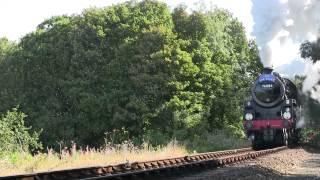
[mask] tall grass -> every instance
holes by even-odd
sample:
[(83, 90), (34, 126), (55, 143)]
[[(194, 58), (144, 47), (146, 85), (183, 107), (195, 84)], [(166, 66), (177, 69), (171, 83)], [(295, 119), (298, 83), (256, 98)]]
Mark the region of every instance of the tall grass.
[(157, 159), (161, 159), (186, 155), (187, 153), (186, 149), (182, 146), (179, 145), (174, 141), (163, 147), (152, 147), (146, 144), (140, 147), (135, 147), (131, 142), (125, 142), (119, 145), (111, 146), (106, 146), (100, 149), (90, 148), (77, 148), (75, 143), (71, 148), (65, 148), (60, 151), (62, 152), (55, 152), (51, 149), (48, 149), (46, 153), (39, 153), (33, 156), (28, 153), (21, 152), (17, 153), (11, 153), (3, 154), (0, 160), (0, 176), (25, 173), (29, 173), (43, 171), (48, 171), (64, 169), (75, 168), (90, 166), (108, 165), (126, 162), (143, 161)]
[(173, 141), (162, 147), (153, 147), (146, 143), (140, 146), (134, 146), (132, 142), (128, 141), (124, 141), (122, 144), (114, 145), (108, 143), (103, 147), (99, 149), (86, 147), (85, 148), (77, 147), (75, 143), (69, 148), (63, 148), (58, 152), (56, 152), (51, 149), (47, 149), (46, 152), (40, 152), (34, 155), (24, 152), (12, 152), (0, 154), (0, 176), (38, 172), (84, 167), (91, 166), (104, 166), (108, 165), (128, 162), (143, 161), (168, 158), (186, 155), (192, 153), (239, 148), (243, 147), (247, 147), (250, 145), (248, 141), (228, 135), (223, 131), (218, 131), (214, 133), (204, 133), (190, 141), (184, 142), (184, 146), (176, 142), (178, 141)]

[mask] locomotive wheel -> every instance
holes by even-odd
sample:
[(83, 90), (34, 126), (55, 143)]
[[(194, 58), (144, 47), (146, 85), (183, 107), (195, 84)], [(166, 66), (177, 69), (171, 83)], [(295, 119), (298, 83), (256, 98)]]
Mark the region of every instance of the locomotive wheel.
[(288, 147), (291, 147), (289, 148), (296, 146), (297, 145), (296, 141), (294, 137), (289, 137), (288, 142)]
[(255, 138), (252, 140), (252, 148), (255, 150), (261, 150), (263, 147), (263, 141), (261, 137), (262, 136), (260, 136), (256, 134)]
[(288, 134), (286, 130), (287, 129), (283, 129), (283, 134), (282, 132), (283, 136), (283, 146), (288, 146)]
[(296, 143), (296, 139), (295, 134), (294, 132), (290, 132), (288, 138), (288, 147), (294, 147)]
[(252, 143), (252, 149), (257, 150), (258, 150), (262, 149), (262, 146), (260, 142), (256, 140), (253, 140)]
[(284, 141), (283, 145), (286, 146), (288, 146), (288, 138), (283, 137), (285, 138)]
[(275, 139), (273, 143), (274, 143), (273, 146), (287, 146), (288, 144), (288, 135), (285, 129), (281, 129), (283, 130), (277, 130), (275, 137)]
[(290, 134), (288, 139), (289, 147), (293, 147), (297, 146), (300, 142), (301, 138), (301, 134), (300, 129), (297, 129), (295, 130), (291, 133)]

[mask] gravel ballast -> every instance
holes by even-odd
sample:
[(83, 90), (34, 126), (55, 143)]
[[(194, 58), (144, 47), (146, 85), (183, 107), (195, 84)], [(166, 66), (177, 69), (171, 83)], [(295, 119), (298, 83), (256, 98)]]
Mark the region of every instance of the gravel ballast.
[(296, 148), (294, 149), (289, 149), (272, 154), (267, 155), (253, 160), (247, 161), (243, 163), (234, 164), (230, 166), (206, 171), (179, 178), (173, 178), (180, 180), (186, 180), (225, 179), (231, 180), (236, 179), (254, 180), (259, 179), (320, 179), (320, 153), (316, 152), (311, 149)]

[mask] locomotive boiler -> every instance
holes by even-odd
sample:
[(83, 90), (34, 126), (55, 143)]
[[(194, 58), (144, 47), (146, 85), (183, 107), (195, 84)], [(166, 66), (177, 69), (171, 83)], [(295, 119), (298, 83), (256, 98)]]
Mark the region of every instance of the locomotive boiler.
[(253, 149), (259, 149), (268, 146), (276, 146), (292, 144), (297, 142), (298, 132), (299, 131), (296, 127), (296, 123), (300, 116), (299, 106), (297, 100), (297, 89), (293, 82), (286, 78), (281, 77), (278, 73), (274, 72), (272, 68), (264, 68), (264, 70), (254, 83), (251, 89), (251, 96), (250, 100), (246, 101), (244, 107), (244, 126), (247, 136), (251, 139)]

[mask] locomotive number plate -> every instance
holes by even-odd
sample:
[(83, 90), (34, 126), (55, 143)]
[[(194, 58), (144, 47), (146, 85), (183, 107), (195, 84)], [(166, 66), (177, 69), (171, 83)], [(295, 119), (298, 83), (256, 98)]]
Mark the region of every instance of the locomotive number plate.
[(273, 88), (273, 84), (262, 84), (261, 86), (264, 88)]
[(276, 78), (271, 74), (263, 74), (259, 77), (258, 81), (260, 82), (264, 82), (268, 81), (271, 82), (275, 82)]

